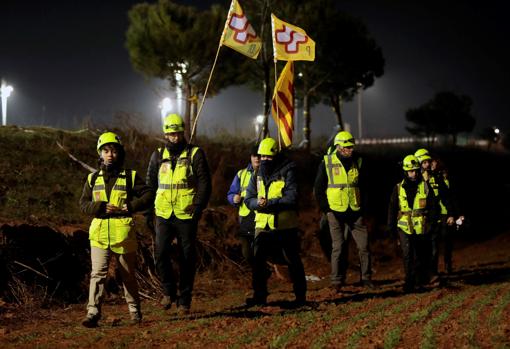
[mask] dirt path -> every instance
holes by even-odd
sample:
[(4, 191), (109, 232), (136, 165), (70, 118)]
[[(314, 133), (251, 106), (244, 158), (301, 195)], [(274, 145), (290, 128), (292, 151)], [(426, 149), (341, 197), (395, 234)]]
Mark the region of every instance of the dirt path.
[[(178, 317), (173, 308), (167, 312), (160, 309), (154, 301), (143, 301), (144, 320), (140, 326), (128, 325), (126, 305), (112, 300), (104, 306), (104, 317), (99, 328), (88, 329), (81, 326), (80, 321), (85, 314), (83, 305), (72, 305), (65, 308), (43, 309), (17, 308), (7, 304), (0, 304), (0, 348), (38, 347), (44, 348), (67, 347), (113, 347), (150, 348), (154, 347), (263, 348), (403, 348), (502, 347), (510, 345), (510, 235), (506, 234), (485, 242), (467, 246), (454, 253), (455, 273), (445, 279), (444, 287), (430, 288), (425, 292), (405, 295), (401, 292), (401, 262), (397, 261), (379, 266), (375, 277), (379, 287), (372, 292), (355, 285), (355, 276), (350, 277), (350, 283), (340, 294), (328, 289), (328, 279), (309, 283), (308, 305), (294, 310), (288, 302), (293, 298), (290, 285), (287, 281), (271, 277), (269, 306), (246, 309), (240, 306), (249, 292), (249, 279), (229, 283), (228, 280), (211, 280), (202, 275), (198, 277), (192, 315)], [(325, 271), (321, 269), (315, 272), (324, 276)]]

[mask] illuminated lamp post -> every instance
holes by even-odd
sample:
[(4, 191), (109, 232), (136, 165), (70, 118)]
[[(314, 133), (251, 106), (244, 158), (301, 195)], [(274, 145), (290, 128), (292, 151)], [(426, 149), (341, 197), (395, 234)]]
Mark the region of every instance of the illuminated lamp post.
[(8, 98), (11, 94), (13, 90), (13, 87), (9, 85), (6, 85), (5, 81), (2, 80), (1, 86), (0, 89), (0, 93), (2, 105), (2, 124), (4, 127), (7, 123), (7, 100)]

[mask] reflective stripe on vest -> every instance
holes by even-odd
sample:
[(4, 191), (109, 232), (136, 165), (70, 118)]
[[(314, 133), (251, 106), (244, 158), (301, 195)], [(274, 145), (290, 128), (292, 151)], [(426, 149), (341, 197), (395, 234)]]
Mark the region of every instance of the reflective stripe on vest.
[(324, 162), (326, 169), (328, 180), (328, 184), (326, 192), (329, 205), (333, 211), (344, 212), (350, 207), (354, 212), (360, 210), (360, 193), (358, 185), (359, 175), (359, 164), (353, 161), (352, 165), (348, 172), (347, 172), (335, 153), (324, 156)]
[(244, 217), (248, 216), (250, 212), (250, 209), (246, 206), (244, 202), (244, 198), (246, 197), (246, 190), (250, 181), (252, 174), (252, 172), (245, 168), (246, 169), (239, 170), (237, 174), (237, 175), (240, 180), (240, 189), (241, 203), (239, 209), (239, 216)]
[(193, 215), (185, 212), (185, 210), (188, 206), (193, 204), (193, 199), (196, 193), (195, 184), (193, 180), (193, 173), (191, 164), (194, 156), (199, 148), (194, 146), (191, 150), (191, 156), (188, 156), (188, 149), (183, 150), (176, 162), (174, 170), (170, 160), (170, 154), (165, 146), (162, 156), (162, 163), (159, 169), (158, 178), (158, 188), (156, 193), (155, 206), (155, 214), (160, 217), (167, 219), (173, 214), (180, 219), (191, 219)]
[[(256, 229), (266, 230), (268, 228), (272, 230), (277, 229), (281, 230), (295, 228), (298, 226), (297, 221), (297, 212), (293, 210), (287, 210), (285, 211), (281, 211), (276, 214), (272, 213), (263, 213), (256, 211), (255, 220), (255, 225)], [(270, 183), (267, 191), (264, 183), (261, 177), (257, 176), (257, 198), (264, 197), (268, 201), (272, 199), (282, 198), (283, 190), (285, 186), (285, 178), (280, 178)]]
[(428, 185), (422, 180), (418, 185), (418, 189), (414, 200), (412, 210), (409, 206), (407, 199), (407, 194), (402, 184), (405, 182), (398, 183), (399, 206), (400, 210), (397, 226), (407, 234), (414, 234), (412, 233), (420, 234), (424, 233), (424, 227), (426, 223), (427, 205)]
[[(114, 252), (120, 254), (135, 252), (137, 248), (137, 243), (135, 234), (132, 228), (134, 224), (131, 217), (112, 217), (110, 218), (94, 218), (91, 223), (89, 230), (89, 238), (91, 246), (103, 249), (110, 249)], [(112, 189), (108, 199), (102, 169), (97, 175), (92, 192), (92, 202), (106, 202), (121, 208), (126, 203), (127, 195), (126, 186), (127, 182), (126, 177), (126, 170), (120, 172)], [(131, 170), (132, 184), (134, 186), (136, 171)], [(93, 174), (91, 173), (88, 177), (89, 186), (91, 185)]]

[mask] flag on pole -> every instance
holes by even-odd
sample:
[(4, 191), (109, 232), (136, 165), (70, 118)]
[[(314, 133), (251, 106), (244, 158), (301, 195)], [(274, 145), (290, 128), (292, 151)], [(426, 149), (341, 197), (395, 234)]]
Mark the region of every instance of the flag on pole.
[(257, 35), (255, 31), (245, 15), (238, 1), (236, 0), (232, 0), (223, 32), (221, 40), (221, 45), (225, 45), (251, 58), (256, 59), (261, 48), (261, 39)]
[(300, 28), (285, 22), (279, 19), (273, 14), (271, 14), (273, 48), (274, 60), (297, 61), (301, 60), (308, 61), (315, 61), (315, 42), (308, 36), (304, 30)]
[(294, 74), (293, 63), (292, 61), (288, 61), (281, 73), (274, 90), (272, 105), (272, 114), (274, 119), (278, 126), (283, 142), (286, 147), (290, 146), (292, 142), (294, 107)]

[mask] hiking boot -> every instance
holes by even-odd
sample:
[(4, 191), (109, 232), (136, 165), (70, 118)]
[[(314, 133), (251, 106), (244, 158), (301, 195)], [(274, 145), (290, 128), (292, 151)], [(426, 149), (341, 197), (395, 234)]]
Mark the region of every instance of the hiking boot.
[(140, 311), (135, 311), (137, 312), (130, 312), (130, 323), (134, 325), (137, 325), (141, 323), (142, 319), (142, 315)]
[(171, 308), (172, 302), (172, 298), (169, 296), (164, 295), (160, 303), (164, 310), (167, 310)]
[(331, 284), (331, 288), (337, 293), (341, 293), (342, 292), (342, 288), (345, 286), (345, 282), (341, 282), (339, 283)]
[(376, 289), (376, 287), (374, 283), (370, 280), (363, 280), (362, 283), (363, 287), (367, 288), (368, 289), (372, 290)]
[(89, 314), (87, 314), (85, 318), (82, 320), (81, 324), (85, 327), (90, 328), (94, 328), (98, 326), (98, 322), (100, 317), (99, 315)]
[(267, 305), (267, 301), (265, 297), (250, 297), (245, 299), (245, 306), (248, 307), (259, 306), (263, 306)]

